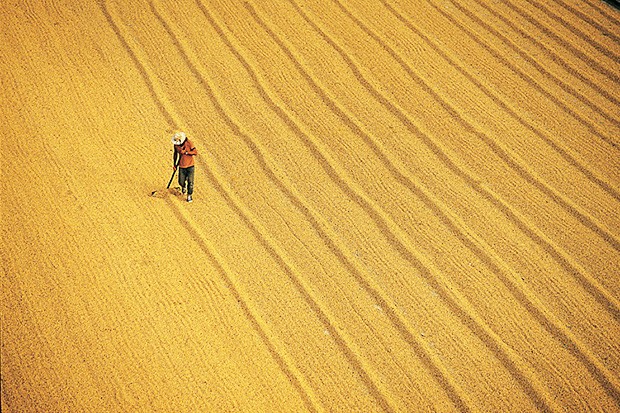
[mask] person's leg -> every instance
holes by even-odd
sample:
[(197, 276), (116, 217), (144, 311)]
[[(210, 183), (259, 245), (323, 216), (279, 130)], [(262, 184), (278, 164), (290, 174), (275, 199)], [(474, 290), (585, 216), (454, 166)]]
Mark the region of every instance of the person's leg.
[(183, 193), (185, 193), (185, 189), (187, 177), (186, 168), (178, 168), (178, 181)]
[(190, 166), (192, 167), (187, 168), (187, 191), (188, 195), (192, 195), (193, 194), (194, 184), (194, 166)]

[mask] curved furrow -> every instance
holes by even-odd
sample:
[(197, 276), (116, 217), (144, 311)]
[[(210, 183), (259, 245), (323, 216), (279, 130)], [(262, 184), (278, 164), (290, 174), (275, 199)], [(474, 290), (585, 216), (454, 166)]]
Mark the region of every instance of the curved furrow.
[[(171, 113), (164, 105), (162, 101), (159, 97), (163, 92), (153, 81), (141, 59), (136, 54), (132, 47), (128, 43), (115, 19), (112, 15), (106, 3), (106, 0), (97, 0), (100, 8), (114, 33), (124, 49), (130, 57), (148, 89), (153, 101), (165, 119), (167, 124), (172, 125), (178, 124), (176, 123)], [(175, 118), (179, 119), (176, 115)]]
[[(236, 49), (232, 52), (239, 58), (261, 90), (261, 95), (269, 101), (274, 110), (279, 112), (283, 119), (299, 136), (304, 138), (305, 143), (335, 182), (372, 217), (392, 244), (405, 258), (422, 271), (429, 284), (439, 292), (442, 298), (452, 310), (473, 332), (479, 336), (508, 368), (530, 396), (537, 404), (547, 410), (557, 410), (555, 403), (540, 385), (536, 390), (531, 385), (537, 386), (538, 380), (535, 375), (517, 354), (508, 346), (482, 321), (473, 308), (463, 297), (458, 295), (457, 290), (445, 279), (443, 286), (436, 278), (444, 278), (441, 273), (428, 259), (407, 247), (403, 241), (404, 235), (389, 219), (384, 212), (362, 193), (336, 164), (336, 163), (318, 143), (310, 138), (288, 114), (274, 102), (254, 72), (251, 66)], [(405, 336), (407, 342), (411, 343), (416, 338), (410, 332), (414, 330), (408, 326), (408, 322), (400, 317), (397, 309), (384, 296), (380, 289), (373, 288), (367, 279), (360, 275), (363, 270), (358, 267), (354, 271), (359, 282), (380, 304), (388, 309), (388, 315), (401, 334)], [(299, 196), (295, 195), (294, 203), (302, 207), (314, 227), (318, 229), (317, 221), (321, 224), (321, 238), (325, 239), (340, 258), (352, 255), (346, 251), (346, 247), (336, 246), (337, 235), (330, 230), (326, 222), (304, 204)], [(357, 266), (353, 258), (348, 258), (344, 265), (350, 269)], [(468, 406), (462, 402), (467, 399), (461, 391), (460, 400), (454, 400), (463, 408)], [(211, 20), (209, 13), (203, 6), (203, 12), (207, 14), (207, 18)], [(252, 6), (247, 4), (251, 12), (255, 12)], [(223, 32), (220, 26), (218, 33), (222, 36)], [(444, 381), (450, 376), (444, 373)], [(258, 148), (254, 142), (253, 147)]]
[[(475, 0), (479, 5), (499, 19), (532, 43), (537, 45), (552, 57), (554, 62), (559, 64), (565, 70), (589, 86), (602, 96), (616, 105), (620, 104), (620, 100), (615, 96), (611, 94), (603, 87), (596, 84), (579, 70), (571, 66), (563, 56), (554, 51), (547, 45), (514, 23), (511, 19), (507, 18), (480, 0)], [(560, 44), (591, 67), (611, 80), (616, 83), (620, 82), (620, 77), (580, 50), (576, 48), (569, 42), (561, 38), (544, 25), (527, 13), (510, 2), (503, 3), (529, 23), (535, 27), (547, 36)], [(609, 113), (606, 107), (597, 105), (598, 110), (609, 120), (614, 119), (613, 116), (618, 114), (613, 112)], [(583, 95), (580, 95), (593, 105), (596, 105)], [(562, 82), (562, 79), (557, 78), (556, 82)], [(512, 43), (514, 48), (519, 48), (516, 44)], [(469, 9), (467, 13), (474, 14)], [(619, 120), (615, 120), (616, 125)], [(577, 93), (577, 89), (573, 89)]]
[[(618, 300), (596, 281), (589, 276), (586, 271), (573, 261), (569, 255), (560, 248), (554, 245), (541, 231), (534, 227), (530, 228), (526, 220), (522, 219), (510, 206), (491, 191), (483, 186), (464, 169), (460, 167), (447, 155), (447, 151), (419, 130), (414, 123), (404, 112), (372, 86), (365, 78), (348, 55), (323, 32), (294, 1), (290, 1), (297, 11), (330, 45), (335, 48), (347, 63), (357, 78), (371, 94), (375, 98), (393, 114), (414, 134), (421, 137), (427, 145), (444, 164), (457, 175), (461, 177), (484, 198), (490, 201), (509, 217), (513, 222), (552, 255), (564, 267), (571, 273), (579, 274), (578, 279), (583, 283), (587, 290), (593, 293), (605, 307), (616, 313), (618, 312)], [(405, 68), (411, 75), (412, 71), (398, 55), (394, 56)], [(313, 79), (306, 73), (306, 79), (313, 85)], [(316, 84), (314, 87), (317, 93), (324, 93)], [(370, 147), (376, 148), (376, 145), (368, 141)], [(378, 154), (380, 158), (385, 160), (384, 154)], [(340, 116), (346, 119), (346, 115), (339, 113)], [(303, 68), (299, 65), (298, 69), (303, 72)], [(386, 49), (390, 48), (385, 44)]]
[[(534, 373), (525, 366), (519, 356), (514, 353), (482, 320), (464, 297), (458, 294), (457, 290), (428, 259), (407, 245), (406, 236), (399, 227), (394, 224), (388, 216), (354, 184), (345, 171), (341, 170), (323, 146), (303, 131), (293, 118), (288, 117), (284, 110), (277, 108), (273, 110), (283, 111), (282, 116), (287, 116), (286, 121), (304, 141), (306, 145), (319, 160), (326, 171), (341, 188), (346, 193), (368, 212), (394, 247), (398, 251), (410, 262), (422, 271), (429, 283), (437, 290), (448, 307), (476, 334), (483, 339), (486, 344), (508, 368), (527, 393), (539, 404), (549, 407), (554, 405), (554, 401), (548, 397), (545, 390), (539, 385)], [(255, 15), (259, 24), (273, 34), (251, 5), (247, 4), (248, 9)], [(262, 89), (261, 82), (255, 74), (250, 74)], [(266, 91), (262, 92), (265, 99), (272, 99)], [(341, 113), (346, 119), (348, 115)], [(248, 70), (252, 70), (248, 63)], [(442, 283), (437, 282), (440, 278)]]
[(511, 107), (509, 102), (498, 93), (480, 81), (465, 68), (463, 64), (452, 58), (444, 51), (440, 45), (416, 27), (412, 21), (397, 10), (386, 0), (379, 0), (387, 10), (395, 16), (406, 27), (422, 39), (437, 53), (474, 85), (481, 90), (495, 103), (526, 129), (548, 145), (571, 165), (615, 199), (620, 201), (620, 191), (588, 168), (580, 162), (564, 148), (539, 128), (534, 125), (522, 117), (516, 110)]
[[(393, 399), (383, 393), (376, 382), (380, 381), (371, 373), (372, 369), (370, 365), (358, 356), (359, 352), (352, 343), (354, 342), (346, 334), (335, 327), (337, 317), (331, 314), (315, 295), (305, 281), (291, 259), (277, 244), (260, 222), (235, 194), (223, 184), (224, 180), (213, 170), (204, 165), (207, 174), (218, 191), (223, 195), (227, 202), (277, 263), (284, 271), (337, 343), (351, 364), (355, 367), (363, 381), (381, 406), (387, 411), (395, 411)], [(204, 75), (205, 71), (199, 69), (198, 60), (175, 34), (170, 25), (155, 5), (156, 1), (150, 0), (151, 10), (165, 29), (193, 74), (200, 82), (221, 117), (232, 130), (246, 142), (251, 142), (251, 138), (231, 116), (219, 100), (210, 82)], [(196, 3), (210, 22), (215, 28), (215, 22), (209, 12), (200, 2)], [(279, 188), (286, 188), (285, 184), (279, 183)], [(460, 402), (456, 405), (464, 407), (464, 403)], [(217, 33), (224, 33), (219, 29)], [(275, 176), (271, 170), (270, 175)]]
[[(547, 36), (562, 45), (574, 55), (582, 60), (595, 70), (617, 83), (620, 82), (620, 76), (607, 68), (593, 58), (577, 48), (570, 42), (563, 39), (557, 34), (539, 21), (528, 12), (509, 1), (503, 3), (516, 13), (520, 15), (526, 21), (534, 26)], [(609, 58), (617, 63), (618, 57), (613, 51), (603, 48), (599, 45), (593, 47), (600, 53), (604, 55), (611, 54), (614, 56)], [(547, 46), (540, 41), (536, 41), (535, 37), (528, 36), (543, 48), (553, 54), (555, 59), (562, 59), (557, 53), (553, 53)], [(563, 59), (563, 65), (568, 66), (568, 63)], [(498, 17), (500, 13), (494, 12)], [(549, 15), (557, 20), (557, 17)], [(574, 34), (578, 35), (577, 30)], [(546, 11), (542, 7), (541, 10)]]
[(578, 27), (568, 21), (548, 7), (537, 1), (533, 0), (528, 0), (529, 6), (518, 6), (514, 3), (510, 2), (505, 3), (508, 7), (520, 15), (526, 20), (541, 30), (546, 35), (555, 40), (560, 44), (570, 50), (574, 55), (596, 66), (596, 70), (616, 81), (620, 78), (617, 74), (595, 59), (597, 58), (589, 55), (595, 53), (583, 44), (575, 43), (562, 38), (561, 34), (557, 33), (557, 29), (553, 30), (549, 27), (557, 27), (553, 25), (541, 22), (541, 17), (537, 17), (532, 11), (533, 9), (538, 11), (555, 22), (559, 23), (558, 27), (563, 27), (601, 55), (606, 58), (608, 58), (616, 64), (620, 62), (620, 56), (617, 52), (594, 40), (585, 33)]
[(169, 197), (165, 199), (181, 224), (192, 236), (208, 258), (218, 270), (227, 287), (239, 304), (244, 314), (265, 345), (280, 368), (299, 393), (309, 410), (315, 412), (321, 412), (325, 410), (318, 401), (311, 388), (303, 379), (303, 375), (295, 368), (294, 364), (283, 350), (281, 345), (279, 346), (274, 343), (274, 335), (269, 332), (269, 328), (266, 324), (257, 314), (250, 304), (251, 300), (247, 295), (243, 294), (237, 284), (233, 279), (234, 272), (226, 265), (224, 259), (217, 254), (215, 246), (211, 245), (208, 238), (193, 219), (186, 209), (181, 206), (178, 201), (174, 201)]
[[(427, 343), (414, 333), (415, 329), (401, 316), (400, 312), (387, 296), (377, 287), (372, 285), (363, 275), (364, 271), (357, 262), (352, 253), (341, 243), (337, 241), (339, 237), (324, 219), (308, 205), (294, 189), (292, 184), (283, 181), (270, 165), (276, 165), (275, 161), (269, 157), (265, 148), (251, 138), (248, 133), (244, 132), (237, 122), (233, 120), (218, 100), (209, 82), (202, 73), (192, 62), (188, 57), (187, 63), (192, 65), (192, 70), (196, 76), (200, 76), (201, 81), (209, 96), (216, 106), (220, 115), (250, 149), (255, 156), (267, 177), (282, 191), (293, 205), (307, 217), (308, 221), (338, 259), (353, 276), (363, 289), (383, 309), (396, 330), (420, 359), (454, 404), (461, 411), (475, 411), (469, 398), (452, 378), (448, 370)], [(227, 36), (208, 10), (201, 3), (197, 3), (207, 19), (234, 54), (243, 64), (244, 60), (232, 44)], [(368, 377), (369, 386), (376, 396), (380, 397), (379, 389), (373, 385)], [(285, 257), (285, 253), (274, 244), (271, 251), (278, 251), (279, 256)], [(283, 264), (290, 260), (282, 258), (277, 260)], [(337, 330), (330, 328), (330, 334), (337, 335)], [(343, 348), (349, 346), (343, 339), (342, 344)], [(332, 324), (327, 322), (329, 317), (324, 320), (329, 328)], [(270, 239), (264, 230), (264, 239)], [(385, 408), (389, 404), (385, 401)], [(351, 357), (356, 353), (352, 352)]]
[[(424, 135), (424, 141), (450, 170), (463, 179), (480, 195), (508, 217), (514, 224), (539, 245), (561, 265), (568, 273), (573, 275), (586, 290), (596, 298), (596, 300), (620, 319), (620, 302), (565, 251), (551, 240), (539, 229), (533, 225), (490, 190), (485, 188), (462, 168), (448, 158), (443, 150), (439, 147), (428, 137)], [(400, 20), (403, 24), (422, 38), (439, 54), (448, 62), (455, 67), (468, 79), (487, 94), (495, 102), (529, 130), (561, 154), (572, 165), (608, 192), (615, 200), (620, 200), (620, 194), (606, 182), (595, 176), (556, 143), (544, 136), (540, 130), (526, 121), (505, 102), (498, 97), (491, 89), (482, 84), (456, 61), (448, 56), (438, 45), (414, 26), (412, 22), (385, 0), (380, 0), (385, 7)], [(375, 143), (369, 143), (379, 158), (388, 159), (387, 151), (375, 149)], [(398, 119), (414, 128), (412, 121), (401, 114)], [(391, 169), (390, 161), (384, 160), (385, 164)], [(416, 129), (416, 134), (422, 137), (423, 133)]]
[[(606, 0), (599, 1), (595, 0), (583, 0), (583, 2), (587, 4), (592, 8), (598, 11), (607, 18), (611, 21), (613, 21), (616, 25), (620, 26), (620, 22), (618, 19), (618, 12), (617, 8), (615, 8)], [(609, 0), (613, 2), (615, 0)]]
[[(428, 93), (455, 119), (459, 121), (465, 130), (470, 132), (488, 145), (497, 156), (523, 179), (561, 206), (585, 226), (594, 232), (616, 250), (620, 252), (620, 241), (601, 223), (569, 199), (550, 186), (535, 172), (526, 166), (525, 162), (503, 145), (485, 133), (466, 119), (444, 99), (431, 86), (418, 76), (412, 68), (390, 47), (384, 44), (379, 37), (354, 16), (337, 0), (333, 1), (366, 33), (377, 42), (385, 46), (384, 48), (407, 73), (410, 77)], [(369, 88), (374, 89), (369, 82), (365, 81)], [(379, 91), (374, 90), (373, 95), (379, 95)], [(356, 72), (363, 76), (356, 68)], [(390, 102), (391, 107), (395, 105)]]
[[(369, 411), (605, 411), (620, 411), (620, 309), (620, 254), (548, 196), (524, 180), (436, 100), (436, 95), (474, 127), (512, 152), (551, 187), (599, 221), (620, 241), (620, 201), (587, 176), (588, 170), (618, 194), (620, 183), (620, 153), (531, 86), (426, 3), (400, 0), (314, 0), (180, 0), (100, 0), (90, 3), (67, 0), (0, 0), (0, 97), (6, 137), (0, 198), (6, 202), (0, 269), (16, 287), (0, 293), (7, 336), (2, 345), (2, 411)], [(496, 52), (617, 143), (620, 129), (566, 92), (447, 0), (429, 0), (459, 21)], [(184, 129), (197, 146), (195, 203), (161, 189), (168, 182), (172, 129)], [(602, 107), (609, 101), (558, 65), (544, 52), (471, 1), (459, 2), (564, 81)], [(485, 3), (516, 23), (618, 99), (617, 86), (498, 1)], [(508, 0), (607, 68), (617, 66), (530, 3)], [(538, 1), (604, 45), (620, 50), (554, 0)], [(586, 1), (563, 0), (618, 35), (618, 26)], [(423, 36), (415, 34), (385, 7), (390, 2)], [(417, 84), (398, 59), (432, 92)], [(355, 22), (355, 18), (377, 36), (376, 41)], [(564, 157), (543, 136), (567, 152)]]
[[(446, 213), (440, 213), (440, 206), (435, 202), (432, 208), (444, 222), (461, 234), (459, 238), (475, 253), (480, 256), (493, 272), (502, 274), (502, 280), (517, 299), (551, 334), (562, 342), (569, 341), (572, 352), (591, 372), (615, 400), (620, 393), (620, 385), (614, 376), (607, 369), (570, 330), (565, 327), (536, 297), (524, 284), (516, 284), (509, 276), (511, 271), (499, 256), (486, 257), (484, 251), (493, 250), (480, 239), (473, 239)], [(342, 189), (361, 204), (378, 223), (382, 227), (389, 231), (398, 250), (409, 249), (405, 240), (407, 235), (371, 200), (357, 187), (344, 171), (339, 172), (335, 162), (321, 145), (308, 136), (311, 151), (318, 153), (322, 158), (322, 162), (328, 162), (333, 177), (349, 187)], [(325, 93), (303, 69), (299, 61), (258, 14), (252, 5), (247, 4), (247, 8), (251, 11), (259, 23), (270, 35), (302, 73), (304, 77), (323, 98), (330, 102), (330, 108), (337, 110), (339, 115), (355, 133), (365, 137), (365, 141), (377, 152), (378, 148), (371, 137), (362, 130), (360, 126), (333, 101)], [(400, 180), (404, 180), (409, 188), (415, 185), (413, 181), (404, 176), (389, 160), (383, 151), (379, 151), (379, 158), (388, 163), (388, 167)], [(614, 314), (618, 314), (618, 309), (613, 306), (618, 302), (611, 297), (606, 308), (610, 307)], [(430, 192), (426, 190), (427, 201), (433, 203), (430, 199)], [(417, 254), (413, 251), (407, 251), (411, 258)], [(328, 39), (329, 43), (340, 49), (332, 40)], [(296, 7), (297, 12), (305, 14), (300, 8)], [(441, 273), (436, 269), (430, 272), (436, 274)], [(255, 82), (260, 82), (255, 74)], [(424, 193), (420, 188), (416, 193)], [(419, 263), (424, 263), (424, 259), (419, 259)], [(433, 267), (428, 263), (427, 270)], [(465, 302), (465, 297), (459, 297)], [(313, 23), (314, 28), (320, 29)]]
[[(534, 3), (535, 7), (541, 10), (544, 10), (546, 14), (561, 22), (561, 24), (597, 50), (602, 53), (610, 52), (615, 55), (615, 59), (617, 62), (620, 57), (617, 53), (611, 51), (605, 46), (595, 41), (585, 33), (556, 12), (552, 11), (549, 7), (544, 5), (540, 1), (529, 0), (530, 3)], [(614, 46), (620, 45), (620, 38), (597, 22), (589, 16), (581, 12), (563, 1), (555, 0), (563, 8), (579, 18), (581, 20), (586, 22), (600, 33), (611, 40), (616, 43)]]
[[(535, 80), (523, 73), (512, 67), (516, 74), (533, 87), (537, 89), (555, 103), (586, 125), (595, 134), (614, 148), (618, 148), (618, 144), (611, 140), (607, 137), (595, 131), (593, 125), (552, 95), (540, 87)], [(487, 46), (468, 29), (461, 24), (455, 19), (431, 3), (428, 3), (440, 13), (473, 38), (485, 49), (491, 53), (500, 60), (504, 60), (501, 56), (492, 50)], [(618, 250), (619, 246), (618, 240), (601, 227), (593, 222), (586, 223), (586, 225), (609, 243), (614, 249)], [(572, 214), (583, 222), (589, 221), (588, 217), (577, 210), (573, 210)], [(570, 205), (562, 205), (570, 211), (573, 209)], [(486, 24), (480, 20), (479, 25)], [(565, 202), (562, 198), (559, 202)], [(497, 36), (502, 36), (499, 32)], [(504, 61), (508, 66), (508, 61)], [(542, 191), (547, 193), (546, 189)]]
[[(437, 11), (464, 31), (482, 47), (507, 66), (511, 68), (516, 74), (568, 113), (585, 125), (597, 136), (615, 148), (620, 144), (600, 131), (600, 126), (571, 108), (565, 103), (542, 87), (535, 79), (512, 64), (503, 56), (493, 49), (470, 29), (466, 27), (431, 1), (426, 1)], [(565, 92), (593, 109), (612, 124), (617, 124), (617, 120), (610, 115), (605, 113), (601, 108), (569, 84), (556, 77), (542, 65), (518, 47), (513, 41), (466, 8), (455, 2), (454, 7), (472, 20), (479, 26), (490, 32), (503, 43), (512, 49), (517, 55), (537, 69), (545, 77), (557, 85)], [(501, 15), (497, 17), (525, 37), (530, 36)], [(601, 93), (601, 88), (597, 86), (596, 92)]]
[[(219, 271), (222, 278), (243, 309), (244, 314), (282, 371), (299, 393), (310, 411), (319, 412), (324, 410), (317, 400), (311, 388), (305, 381), (302, 374), (297, 370), (287, 354), (282, 350), (283, 346), (272, 342), (275, 335), (271, 334), (266, 324), (251, 306), (249, 297), (242, 293), (240, 287), (234, 280), (233, 273), (227, 266), (222, 258), (218, 255), (214, 246), (210, 245), (207, 237), (202, 234), (199, 226), (194, 223), (189, 215), (180, 207), (168, 201), (170, 206), (183, 226), (199, 244), (204, 253)], [(141, 75), (150, 92), (151, 96), (161, 113), (171, 126), (177, 128), (182, 124), (169, 103), (167, 103), (161, 88), (155, 81), (156, 77), (151, 75), (143, 62), (136, 54), (134, 50), (128, 43), (120, 28), (107, 5), (105, 0), (98, 0), (99, 6), (109, 24)]]
[[(614, 148), (618, 148), (618, 143), (611, 138), (606, 136), (599, 130), (600, 126), (572, 108), (562, 101), (552, 93), (543, 88), (535, 79), (517, 67), (495, 50), (490, 47), (483, 39), (469, 28), (461, 23), (455, 18), (437, 6), (432, 2), (427, 2), (428, 4), (476, 42), (485, 50), (511, 70), (520, 78), (542, 94), (548, 99), (584, 125), (595, 135)], [(588, 106), (593, 107), (588, 101), (582, 101), (584, 98), (573, 88), (554, 77), (549, 71), (528, 55), (522, 52), (505, 36), (474, 15), (470, 14), (465, 10), (460, 10), (472, 20), (493, 34), (505, 44), (512, 48), (521, 58), (529, 63), (533, 66), (542, 74), (561, 88), (567, 93), (580, 100)]]
[[(252, 145), (253, 150), (251, 151), (256, 152), (256, 145), (250, 142), (249, 141), (248, 145)], [(284, 192), (288, 192), (288, 190), (286, 190), (286, 185), (283, 189), (280, 185), (280, 187)], [(294, 199), (291, 199), (292, 202), (296, 204), (300, 203)], [(265, 172), (269, 175), (271, 175), (274, 173), (267, 171)], [(264, 161), (261, 161), (261, 164), (264, 164)], [(331, 239), (331, 236), (330, 237)]]
[[(593, 89), (602, 96), (617, 105), (620, 101), (617, 96), (608, 92), (606, 88), (595, 84), (593, 80), (583, 74), (582, 71), (571, 66), (567, 60), (561, 55), (554, 51), (537, 37), (529, 33), (514, 23), (514, 21), (506, 17), (483, 2), (476, 0), (479, 5), (518, 33), (524, 38), (537, 45), (552, 57), (554, 62), (558, 64), (569, 73)], [(576, 48), (569, 42), (559, 36), (528, 14), (509, 2), (504, 2), (508, 7), (547, 36), (566, 48), (575, 55), (602, 74), (617, 83), (620, 77), (583, 52)], [(598, 105), (598, 110), (608, 119), (616, 115), (614, 112), (608, 113), (605, 106)], [(581, 93), (562, 79), (555, 76), (556, 83), (562, 83), (576, 93)], [(523, 52), (516, 43), (511, 42), (511, 47), (534, 60), (527, 52)], [(609, 49), (601, 49), (600, 45), (598, 51), (606, 56)], [(579, 94), (585, 99), (593, 105), (596, 105), (583, 94)], [(466, 15), (475, 14), (467, 9)], [(560, 17), (551, 17), (558, 19)]]
[[(351, 253), (343, 246), (338, 244), (339, 237), (330, 228), (327, 222), (317, 213), (313, 211), (301, 198), (292, 184), (283, 182), (274, 172), (275, 168), (268, 166), (277, 164), (267, 154), (265, 149), (252, 139), (230, 116), (227, 111), (218, 100), (210, 83), (203, 74), (205, 71), (198, 68), (195, 63), (196, 59), (190, 58), (187, 51), (182, 51), (187, 58), (186, 63), (191, 66), (195, 76), (199, 76), (202, 84), (210, 98), (217, 108), (220, 115), (226, 122), (245, 143), (256, 157), (266, 175), (308, 219), (316, 231), (347, 269), (352, 273), (363, 288), (384, 310), (399, 333), (415, 352), (427, 367), (433, 376), (445, 390), (453, 403), (462, 411), (472, 411), (471, 404), (466, 395), (451, 378), (447, 370), (428, 345), (414, 333), (415, 329), (402, 317), (394, 304), (376, 287), (371, 285), (362, 275), (363, 271)], [(227, 36), (208, 10), (201, 3), (197, 3), (207, 19), (238, 59), (242, 58), (230, 42)], [(285, 257), (285, 253), (280, 250), (280, 256)], [(337, 332), (329, 330), (332, 335)], [(268, 235), (264, 235), (265, 239), (269, 239)], [(274, 245), (274, 250), (279, 249)], [(284, 258), (279, 261), (285, 262)]]
[[(617, 43), (620, 43), (620, 37), (615, 35), (612, 31), (600, 23), (583, 11), (579, 10), (563, 0), (557, 0), (558, 3), (582, 20), (586, 22), (604, 35), (608, 37)], [(617, 20), (612, 21), (616, 26), (616, 28), (620, 29), (620, 25), (619, 25)], [(588, 4), (587, 0), (585, 3)]]

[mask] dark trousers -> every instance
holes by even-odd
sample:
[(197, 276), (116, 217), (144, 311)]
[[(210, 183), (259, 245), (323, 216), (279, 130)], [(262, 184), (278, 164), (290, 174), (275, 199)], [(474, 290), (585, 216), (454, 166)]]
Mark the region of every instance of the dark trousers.
[(194, 166), (186, 168), (179, 168), (178, 181), (181, 188), (187, 188), (187, 192), (189, 195), (193, 194), (194, 182)]

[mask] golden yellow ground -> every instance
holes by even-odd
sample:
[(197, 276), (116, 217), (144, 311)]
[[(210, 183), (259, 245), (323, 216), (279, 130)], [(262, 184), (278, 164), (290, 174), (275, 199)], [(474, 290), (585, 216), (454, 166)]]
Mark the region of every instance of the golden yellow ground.
[[(221, 412), (616, 411), (620, 410), (620, 13), (601, 1), (369, 0), (98, 0), (2, 0), (0, 7), (2, 337), (2, 412)], [(184, 129), (198, 148), (195, 200), (191, 205), (173, 193), (151, 198), (151, 191), (164, 190), (171, 173), (171, 133)]]

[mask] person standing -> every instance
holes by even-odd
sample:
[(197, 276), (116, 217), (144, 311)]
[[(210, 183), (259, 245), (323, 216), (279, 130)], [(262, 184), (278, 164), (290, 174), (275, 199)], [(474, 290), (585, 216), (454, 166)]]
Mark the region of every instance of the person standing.
[(194, 186), (194, 158), (197, 154), (196, 148), (190, 140), (189, 140), (184, 132), (176, 132), (171, 139), (174, 146), (173, 159), (173, 169), (176, 170), (178, 165), (179, 170), (178, 181), (184, 195), (187, 191), (187, 202), (192, 202), (192, 197)]

